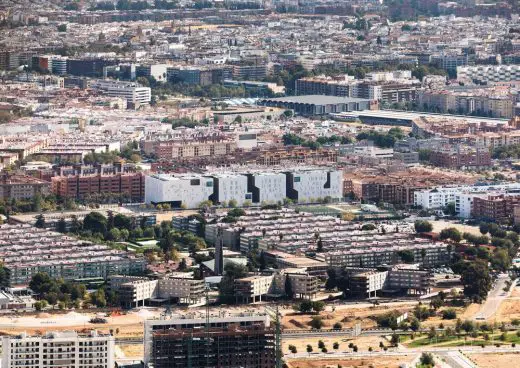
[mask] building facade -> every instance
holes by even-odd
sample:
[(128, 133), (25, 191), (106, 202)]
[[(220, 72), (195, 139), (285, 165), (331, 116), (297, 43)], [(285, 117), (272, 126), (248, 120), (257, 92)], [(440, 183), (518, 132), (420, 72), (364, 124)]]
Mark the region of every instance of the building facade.
[(112, 335), (102, 334), (92, 330), (89, 334), (81, 334), (67, 331), (63, 332), (49, 332), (44, 335), (30, 336), (25, 333), (17, 336), (2, 336), (2, 367), (9, 368), (51, 368), (56, 367), (81, 368), (113, 368), (115, 364), (115, 339)]

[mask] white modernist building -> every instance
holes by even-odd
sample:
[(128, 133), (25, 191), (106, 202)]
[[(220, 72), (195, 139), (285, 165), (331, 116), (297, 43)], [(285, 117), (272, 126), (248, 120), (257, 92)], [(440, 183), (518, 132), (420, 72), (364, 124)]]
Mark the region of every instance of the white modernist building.
[(151, 100), (151, 89), (148, 87), (143, 87), (134, 82), (126, 82), (107, 80), (98, 80), (91, 83), (91, 87), (101, 90), (108, 96), (125, 98), (129, 104), (137, 107), (142, 105), (149, 104)]
[(253, 173), (247, 174), (248, 178), (248, 186), (252, 194), (252, 199), (253, 203), (274, 202), (283, 201), (283, 199), (287, 197), (286, 190), (286, 174), (279, 172), (260, 172), (258, 173)]
[(507, 184), (466, 186), (452, 187), (440, 187), (431, 189), (416, 191), (414, 194), (414, 205), (420, 206), (424, 209), (440, 209), (451, 203), (455, 204), (456, 211), (459, 217), (464, 218), (470, 218), (473, 204), (473, 199), (477, 197), (486, 197), (492, 194), (520, 193), (520, 183)]
[(157, 174), (145, 177), (145, 202), (154, 204), (168, 203), (175, 207), (183, 205), (189, 208), (196, 208), (203, 201), (210, 200), (214, 203), (221, 203), (236, 200), (238, 205), (243, 205), (246, 200), (254, 204), (282, 202), (286, 197), (303, 202), (312, 199), (325, 198), (338, 199), (343, 197), (343, 176), (340, 170), (302, 168), (286, 171), (238, 172), (201, 175), (197, 174), (169, 175), (163, 174)]
[(213, 176), (214, 184), (214, 195), (212, 199), (215, 203), (229, 202), (231, 200), (235, 200), (238, 206), (242, 206), (246, 200), (252, 201), (252, 194), (248, 190), (248, 179), (246, 175), (224, 174), (218, 174)]
[(108, 334), (101, 334), (96, 331), (92, 331), (88, 334), (80, 334), (70, 331), (50, 332), (44, 335), (29, 336), (25, 333), (17, 336), (2, 336), (2, 368), (53, 368), (57, 367), (80, 368), (113, 368), (115, 364), (114, 353), (115, 338)]
[(328, 171), (324, 170), (299, 170), (288, 173), (287, 188), (287, 197), (298, 200), (311, 198), (315, 199), (328, 197), (333, 198), (341, 198), (343, 195), (342, 179), (343, 175), (341, 171), (335, 170)]
[(170, 203), (174, 206), (179, 207), (183, 205), (189, 208), (196, 208), (202, 202), (210, 199), (214, 191), (213, 178), (208, 176), (196, 175), (177, 175), (175, 176), (163, 174), (158, 174), (145, 177), (145, 199), (146, 203)]

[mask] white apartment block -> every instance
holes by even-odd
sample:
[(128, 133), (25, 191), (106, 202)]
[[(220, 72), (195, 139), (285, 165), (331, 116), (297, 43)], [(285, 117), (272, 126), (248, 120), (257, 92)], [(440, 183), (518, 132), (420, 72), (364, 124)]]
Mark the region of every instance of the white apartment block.
[(511, 184), (502, 184), (483, 186), (470, 186), (448, 187), (440, 187), (431, 189), (421, 190), (414, 192), (414, 205), (420, 206), (424, 209), (441, 209), (450, 203), (454, 203), (459, 217), (464, 218), (470, 218), (473, 201), (475, 197), (487, 196), (491, 194), (511, 193), (520, 192), (520, 183), (513, 183)]
[(106, 80), (98, 80), (91, 83), (91, 87), (103, 91), (107, 96), (125, 98), (127, 102), (137, 107), (145, 104), (149, 104), (151, 100), (151, 89), (148, 87), (142, 87), (133, 82), (125, 82)]
[(177, 207), (184, 206), (188, 208), (197, 208), (201, 202), (209, 200), (214, 191), (213, 182), (213, 178), (208, 176), (194, 175), (177, 175), (175, 176), (163, 174), (158, 174), (145, 177), (145, 203), (172, 203), (172, 205)]
[(81, 334), (71, 331), (63, 332), (50, 332), (44, 335), (29, 336), (25, 333), (17, 336), (2, 336), (2, 368), (54, 368), (58, 367), (65, 368), (113, 368), (115, 364), (114, 349), (115, 340), (113, 336), (92, 331), (88, 334)]
[(491, 82), (499, 82), (520, 81), (520, 65), (477, 65), (473, 66), (457, 66), (457, 78), (460, 80), (475, 80)]

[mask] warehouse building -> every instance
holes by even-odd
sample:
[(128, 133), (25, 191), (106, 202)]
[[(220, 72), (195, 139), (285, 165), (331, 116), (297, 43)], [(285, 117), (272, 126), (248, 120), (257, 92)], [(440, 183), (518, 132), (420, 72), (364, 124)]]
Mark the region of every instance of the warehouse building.
[(325, 115), (333, 113), (338, 113), (354, 111), (369, 110), (378, 110), (378, 104), (376, 100), (320, 95), (306, 95), (302, 96), (297, 96), (278, 98), (274, 98), (262, 99), (258, 101), (259, 105), (282, 108), (287, 109), (294, 110), (296, 114), (305, 116), (320, 115)]

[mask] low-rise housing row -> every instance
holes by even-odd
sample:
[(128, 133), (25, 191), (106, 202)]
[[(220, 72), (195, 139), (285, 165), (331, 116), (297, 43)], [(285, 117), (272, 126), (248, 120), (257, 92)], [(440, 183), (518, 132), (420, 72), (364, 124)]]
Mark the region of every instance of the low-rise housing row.
[(33, 227), (25, 224), (13, 225), (0, 225), (0, 256), (5, 267), (9, 270), (10, 276), (9, 284), (14, 285), (27, 285), (36, 273), (45, 272), (51, 277), (69, 280), (98, 277), (105, 278), (113, 274), (140, 274), (144, 272), (146, 265), (146, 259), (124, 251), (112, 249), (107, 246), (69, 237), (59, 233)]

